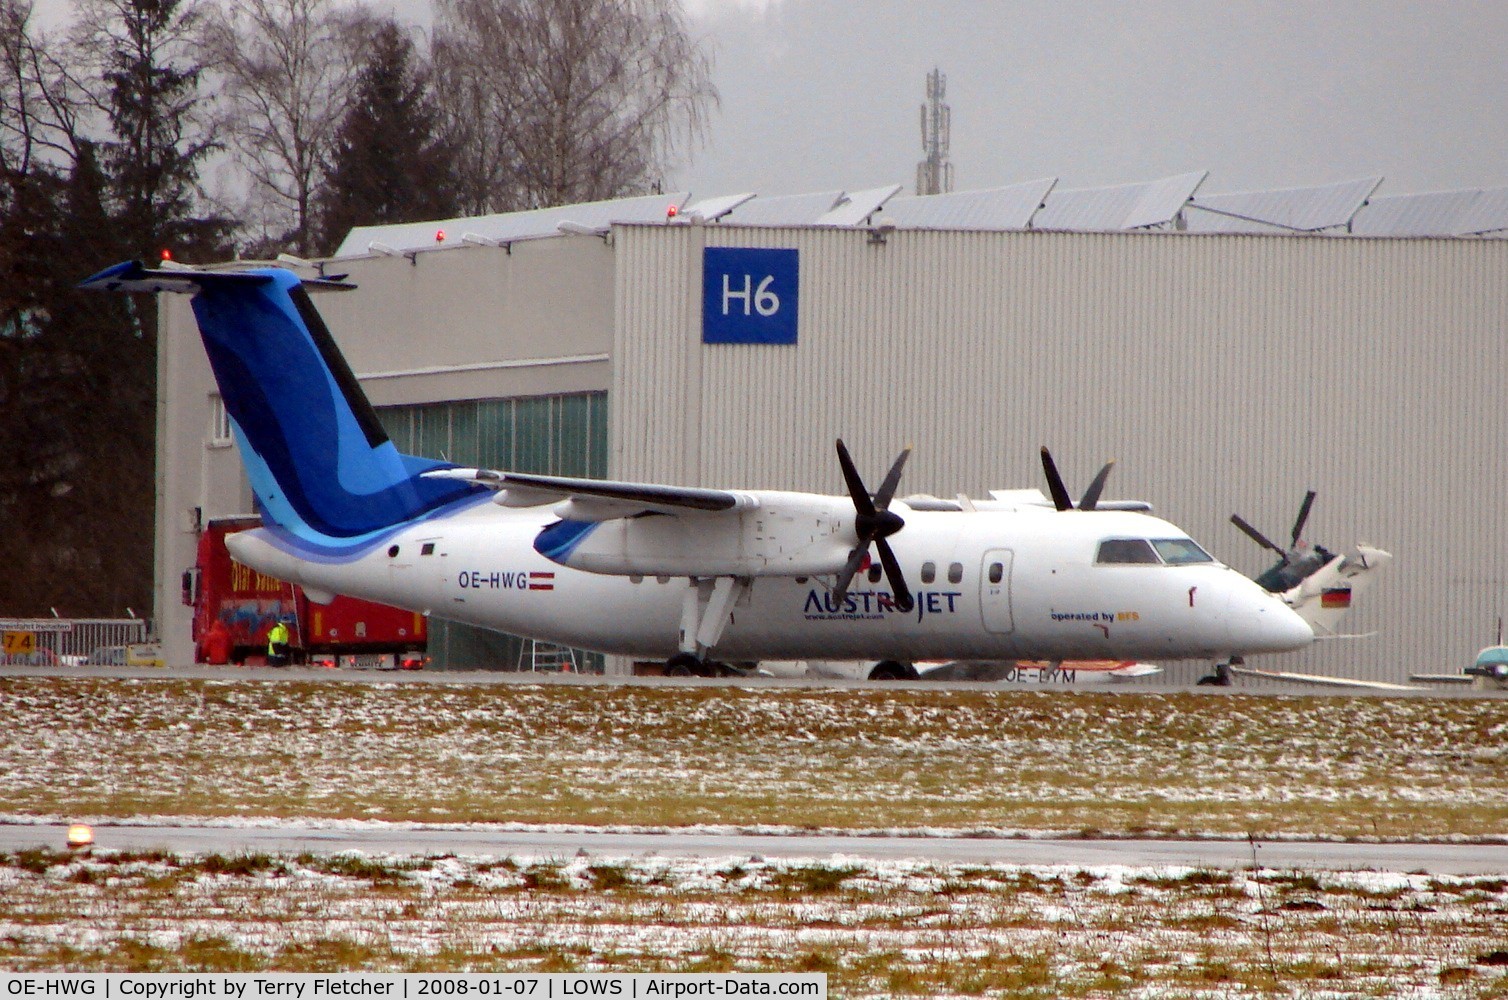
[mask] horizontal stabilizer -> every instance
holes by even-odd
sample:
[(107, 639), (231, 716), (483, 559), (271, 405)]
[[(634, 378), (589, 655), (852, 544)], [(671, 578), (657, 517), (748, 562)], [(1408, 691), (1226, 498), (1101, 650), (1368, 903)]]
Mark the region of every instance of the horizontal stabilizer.
[[(212, 271), (181, 267), (151, 270), (138, 261), (127, 261), (112, 266), (80, 282), (79, 289), (114, 292), (138, 292), (154, 294), (165, 292), (194, 294), (207, 287), (249, 286), (264, 285), (272, 280), (267, 272), (229, 271)], [(354, 285), (346, 282), (321, 278), (306, 278), (301, 281), (307, 289), (352, 289)]]

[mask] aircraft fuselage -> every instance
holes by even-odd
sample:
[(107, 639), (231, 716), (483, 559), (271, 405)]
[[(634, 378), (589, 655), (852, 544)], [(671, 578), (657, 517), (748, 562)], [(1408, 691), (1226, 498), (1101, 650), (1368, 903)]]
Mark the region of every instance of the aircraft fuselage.
[[(860, 572), (843, 600), (833, 598), (830, 577), (774, 575), (755, 578), (712, 653), (723, 661), (860, 657), (872, 659), (979, 659), (1210, 658), (1302, 648), (1314, 635), (1283, 603), (1222, 563), (1098, 565), (1095, 557), (1104, 538), (1187, 539), (1186, 534), (1168, 522), (1138, 513), (1035, 510), (944, 512), (912, 510), (897, 502), (906, 527), (890, 540), (915, 596), (913, 608), (901, 611), (882, 575)], [(265, 529), (230, 538), (234, 557), (260, 571), (321, 591), (353, 595), (536, 639), (627, 656), (662, 659), (676, 654), (689, 583), (685, 576), (615, 575), (571, 569), (536, 552), (536, 536), (556, 520), (549, 507), (512, 509), (482, 501), (453, 515), (404, 527), (358, 558), (343, 562), (309, 561)]]

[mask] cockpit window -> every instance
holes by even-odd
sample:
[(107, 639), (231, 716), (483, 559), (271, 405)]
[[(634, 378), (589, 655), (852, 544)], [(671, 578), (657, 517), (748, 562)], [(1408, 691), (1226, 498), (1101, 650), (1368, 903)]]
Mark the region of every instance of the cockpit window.
[(1156, 564), (1160, 561), (1150, 542), (1144, 539), (1107, 539), (1100, 543), (1096, 560), (1097, 564)]
[(1181, 565), (1214, 562), (1213, 558), (1190, 538), (1154, 539), (1152, 545), (1165, 563), (1172, 565)]

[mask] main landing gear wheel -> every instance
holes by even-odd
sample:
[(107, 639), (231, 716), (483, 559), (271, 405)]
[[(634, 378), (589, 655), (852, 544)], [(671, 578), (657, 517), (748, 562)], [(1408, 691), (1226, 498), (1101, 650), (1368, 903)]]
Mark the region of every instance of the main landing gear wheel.
[(706, 667), (702, 660), (690, 653), (678, 653), (666, 661), (663, 672), (665, 676), (674, 677), (706, 676)]
[(882, 661), (873, 667), (869, 675), (869, 679), (878, 681), (911, 680), (918, 679), (919, 675), (913, 666), (895, 661)]

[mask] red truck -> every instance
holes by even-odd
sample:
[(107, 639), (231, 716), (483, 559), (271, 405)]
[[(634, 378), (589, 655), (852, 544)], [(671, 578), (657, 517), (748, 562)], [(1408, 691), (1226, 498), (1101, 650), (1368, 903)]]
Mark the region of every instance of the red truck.
[(320, 666), (379, 669), (421, 669), (426, 665), (427, 621), (423, 615), (341, 595), (325, 606), (311, 602), (298, 586), (266, 576), (233, 561), (224, 545), (227, 535), (261, 526), (258, 516), (211, 518), (200, 537), (196, 565), (182, 574), (183, 603), (194, 608), (193, 633), (197, 663), (265, 663), (269, 631), (280, 618), (288, 622), (296, 658)]

